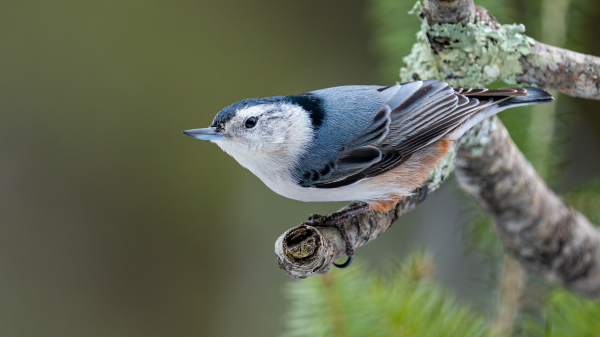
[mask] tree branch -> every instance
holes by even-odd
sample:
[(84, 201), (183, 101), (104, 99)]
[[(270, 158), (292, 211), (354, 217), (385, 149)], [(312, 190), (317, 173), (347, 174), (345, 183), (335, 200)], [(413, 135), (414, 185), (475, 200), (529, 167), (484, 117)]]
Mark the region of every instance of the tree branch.
[[(340, 233), (336, 227), (327, 227), (301, 225), (288, 230), (277, 239), (275, 246), (275, 252), (278, 258), (279, 267), (293, 278), (299, 279), (308, 277), (316, 273), (325, 274), (331, 267), (334, 261), (346, 252), (345, 243)], [(371, 212), (361, 214), (346, 221), (345, 224), (353, 246), (357, 248), (374, 239), (393, 224), (399, 216), (415, 208), (423, 192), (422, 191), (401, 201), (394, 210), (387, 212)], [(342, 209), (356, 206), (358, 202), (354, 202)]]
[(541, 87), (553, 89), (574, 97), (600, 100), (600, 57), (583, 54), (537, 42), (531, 48), (531, 54), (521, 57), (520, 60), (523, 70), (522, 74), (518, 74), (516, 78), (518, 82), (527, 83), (534, 83)]
[(495, 228), (505, 247), (521, 264), (526, 270), (540, 275), (551, 283), (562, 285), (575, 292), (594, 298), (600, 299), (600, 232), (592, 226), (585, 217), (567, 205), (564, 200), (549, 189), (511, 139), (505, 127), (498, 121), (498, 128), (488, 135), (488, 140), (479, 144), (475, 143), (462, 145), (458, 151), (455, 173), (461, 186), (494, 221)]

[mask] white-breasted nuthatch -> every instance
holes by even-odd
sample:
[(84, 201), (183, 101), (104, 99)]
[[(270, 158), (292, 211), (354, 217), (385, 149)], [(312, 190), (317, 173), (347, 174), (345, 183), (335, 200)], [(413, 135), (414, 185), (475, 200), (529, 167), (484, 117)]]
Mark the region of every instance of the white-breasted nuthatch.
[(335, 223), (346, 240), (348, 260), (341, 268), (351, 264), (354, 248), (349, 244), (347, 233), (341, 222), (351, 216), (368, 210), (385, 211), (394, 208), (398, 201), (424, 185), (430, 170), (447, 152), (454, 142), (475, 124), (507, 108), (554, 101), (553, 97), (543, 89), (512, 87), (497, 89), (454, 89), (446, 83), (435, 80), (426, 80), (388, 86), (343, 86), (324, 89), (296, 95), (246, 99), (228, 106), (218, 113), (209, 128), (186, 130), (185, 134), (195, 138), (212, 141), (257, 176), (274, 191), (286, 197), (303, 201), (364, 201), (367, 205), (326, 216), (312, 216), (309, 225)]

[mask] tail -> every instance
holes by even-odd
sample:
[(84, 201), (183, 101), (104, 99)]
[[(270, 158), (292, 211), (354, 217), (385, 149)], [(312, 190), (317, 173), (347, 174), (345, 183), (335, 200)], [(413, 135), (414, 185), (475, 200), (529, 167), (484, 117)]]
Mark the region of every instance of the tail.
[(554, 97), (546, 91), (544, 89), (531, 87), (524, 88), (528, 95), (526, 96), (517, 96), (485, 109), (473, 115), (469, 118), (460, 126), (451, 132), (449, 139), (451, 140), (455, 140), (462, 136), (467, 131), (486, 118), (494, 115), (508, 108), (552, 102), (554, 101)]
[(554, 97), (546, 91), (544, 89), (531, 87), (526, 87), (526, 89), (528, 96), (517, 96), (500, 103), (498, 106), (501, 110), (508, 108), (516, 107), (520, 106), (536, 104), (552, 102), (554, 101)]

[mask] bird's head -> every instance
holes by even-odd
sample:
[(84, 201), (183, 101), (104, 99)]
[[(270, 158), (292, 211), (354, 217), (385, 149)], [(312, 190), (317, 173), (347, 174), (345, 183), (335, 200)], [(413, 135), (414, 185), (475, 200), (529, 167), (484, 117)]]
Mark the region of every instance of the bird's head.
[(279, 96), (277, 97), (247, 99), (233, 104), (220, 111), (214, 119), (210, 127), (183, 131), (186, 135), (199, 139), (208, 140), (214, 143), (237, 160), (241, 165), (248, 168), (260, 177), (261, 173), (256, 171), (271, 171), (293, 165), (304, 152), (313, 135), (313, 122), (310, 112), (293, 96)]

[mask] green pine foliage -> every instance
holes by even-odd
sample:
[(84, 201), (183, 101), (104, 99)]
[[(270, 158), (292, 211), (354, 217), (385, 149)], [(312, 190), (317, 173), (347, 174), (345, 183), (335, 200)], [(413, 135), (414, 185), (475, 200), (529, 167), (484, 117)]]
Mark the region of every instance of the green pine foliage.
[(375, 276), (359, 263), (348, 269), (332, 270), (324, 275), (314, 276), (305, 280), (297, 280), (288, 284), (286, 293), (290, 302), (290, 308), (286, 316), (286, 325), (287, 331), (284, 336), (374, 336), (418, 336), (422, 337), (435, 336), (490, 336), (489, 325), (483, 317), (460, 302), (433, 280), (434, 265), (432, 259), (421, 253), (409, 257), (388, 276)]
[(551, 293), (547, 314), (547, 322), (544, 336), (549, 337), (575, 336), (580, 337), (596, 337), (600, 336), (600, 303), (596, 301), (585, 299), (564, 290), (556, 290)]
[[(357, 263), (352, 268), (332, 270), (328, 273), (303, 280), (294, 280), (287, 285), (286, 294), (290, 303), (285, 318), (286, 331), (283, 336), (339, 337), (368, 336), (378, 337), (399, 336), (417, 336), (421, 337), (436, 336), (498, 336), (492, 333), (488, 319), (459, 301), (434, 280), (434, 265), (431, 258), (423, 254), (414, 254), (405, 259), (404, 263), (385, 276), (368, 272), (364, 265)], [(554, 289), (549, 294), (543, 317), (523, 316), (513, 336), (576, 337), (600, 337), (600, 303), (580, 297), (562, 289)]]
[(333, 270), (324, 275), (316, 275), (304, 280), (295, 280), (288, 284), (286, 294), (290, 301), (289, 310), (286, 316), (286, 336), (312, 336), (316, 337), (335, 336), (372, 336), (376, 306), (369, 299), (368, 289), (372, 287), (364, 276), (364, 269), (357, 265), (356, 268), (350, 268), (342, 270)]

